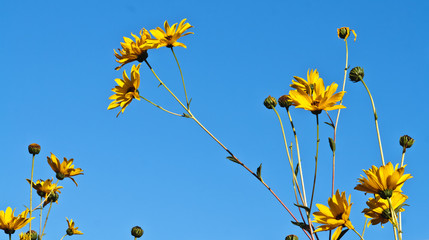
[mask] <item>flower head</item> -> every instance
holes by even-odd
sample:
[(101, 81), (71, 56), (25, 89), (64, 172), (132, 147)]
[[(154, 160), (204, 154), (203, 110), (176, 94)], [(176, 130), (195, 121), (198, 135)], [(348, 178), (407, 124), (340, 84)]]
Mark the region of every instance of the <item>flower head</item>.
[(340, 27), (342, 28), (338, 28), (337, 31), (338, 37), (345, 40), (346, 41), (350, 34), (350, 31), (354, 34), (355, 38), (354, 37), (354, 41), (356, 41), (356, 38), (357, 36), (354, 30), (352, 30), (347, 27)]
[(58, 189), (64, 188), (61, 186), (57, 186), (57, 184), (52, 183), (53, 179), (48, 179), (45, 181), (41, 180), (41, 179), (31, 183), (31, 182), (28, 178), (27, 180), (37, 192), (41, 197), (45, 197), (51, 192), (55, 194), (56, 192), (60, 193), (62, 192)]
[(351, 195), (349, 195), (348, 201), (346, 197), (345, 192), (339, 193), (338, 189), (335, 195), (328, 199), (328, 203), (329, 207), (321, 204), (316, 204), (319, 210), (319, 212), (312, 213), (316, 219), (312, 222), (323, 224), (316, 229), (315, 232), (331, 230), (337, 228), (332, 237), (332, 240), (336, 240), (339, 236), (341, 232), (343, 227), (347, 227), (349, 229), (354, 229), (353, 225), (349, 219), (351, 207), (352, 206), (351, 199)]
[(140, 63), (137, 67), (133, 64), (131, 71), (131, 81), (128, 77), (124, 69), (123, 75), (123, 79), (114, 79), (118, 85), (111, 90), (116, 94), (114, 94), (108, 98), (115, 100), (108, 105), (108, 110), (113, 109), (120, 106), (122, 108), (117, 115), (117, 118), (121, 112), (123, 113), (125, 109), (131, 102), (134, 99), (140, 100), (140, 97), (138, 89), (140, 84), (140, 72), (139, 74)]
[(39, 144), (33, 143), (28, 146), (28, 150), (30, 154), (36, 155), (40, 153), (41, 147)]
[(24, 233), (21, 232), (19, 235), (19, 239), (22, 240), (31, 240), (31, 238), (30, 234)]
[(6, 234), (12, 234), (16, 231), (15, 230), (23, 228), (23, 227), (31, 221), (35, 217), (29, 218), (27, 218), (28, 212), (29, 214), (29, 209), (27, 209), (17, 216), (15, 218), (14, 213), (15, 209), (13, 210), (9, 207), (4, 211), (0, 211), (0, 229), (4, 230)]
[(68, 225), (68, 229), (66, 231), (67, 235), (72, 236), (70, 235), (78, 234), (76, 235), (80, 235), (84, 234), (82, 232), (78, 230), (78, 227), (76, 227), (75, 228), (74, 223), (72, 219), (68, 220), (67, 216), (66, 218)]
[(354, 189), (368, 193), (379, 194), (381, 198), (386, 199), (389, 197), (391, 197), (394, 191), (401, 192), (401, 188), (403, 183), (408, 179), (413, 177), (409, 174), (404, 174), (404, 167), (398, 168), (398, 163), (394, 168), (392, 163), (390, 161), (388, 164), (379, 168), (375, 166), (368, 170), (363, 170), (368, 178), (366, 178), (361, 175), (361, 178), (359, 180), (359, 184)]
[[(382, 225), (393, 219), (392, 218), (391, 211), (389, 205), (388, 200), (383, 199), (378, 195), (374, 198), (370, 198), (366, 203), (369, 208), (365, 208), (362, 212), (364, 213), (366, 218), (372, 218), (368, 223), (368, 227), (370, 224), (375, 225), (379, 223)], [(408, 197), (401, 193), (396, 192), (392, 195), (391, 200), (392, 206), (396, 213), (406, 211), (402, 207), (405, 201)]]
[(164, 22), (164, 26), (165, 30), (161, 29), (163, 28), (157, 27), (156, 29), (150, 30), (151, 34), (158, 40), (158, 44), (157, 47), (159, 48), (165, 46), (169, 48), (180, 46), (185, 48), (187, 47), (183, 43), (177, 42), (178, 39), (189, 34), (193, 34), (193, 32), (189, 32), (185, 33), (185, 31), (192, 27), (189, 23), (185, 23), (186, 19), (183, 19), (179, 24), (175, 23), (170, 27), (167, 21)]
[(57, 179), (62, 180), (66, 177), (70, 178), (76, 185), (77, 186), (78, 185), (74, 179), (71, 177), (78, 175), (83, 175), (83, 170), (80, 168), (74, 168), (73, 161), (73, 159), (67, 160), (64, 156), (64, 161), (60, 163), (59, 159), (53, 154), (51, 152), (51, 157), (47, 157), (47, 160), (52, 169), (56, 174)]
[(335, 105), (338, 101), (342, 100), (345, 91), (337, 92), (339, 93), (334, 94), (337, 89), (338, 85), (335, 83), (333, 83), (325, 89), (323, 79), (318, 77), (317, 71), (312, 71), (308, 76), (308, 82), (301, 78), (295, 77), (298, 82), (294, 82), (291, 86), (297, 89), (289, 91), (289, 96), (296, 108), (302, 108), (310, 111), (315, 114), (319, 114), (323, 110), (327, 111), (345, 108), (345, 106), (341, 105)]
[(124, 37), (124, 42), (121, 42), (122, 49), (118, 49), (119, 53), (114, 50), (116, 59), (116, 61), (122, 65), (115, 68), (115, 70), (119, 70), (123, 66), (128, 63), (135, 61), (143, 62), (148, 57), (147, 50), (152, 49), (157, 47), (157, 44), (155, 40), (150, 38), (152, 37), (147, 30), (143, 28), (140, 32), (140, 37), (135, 35), (131, 33), (135, 40), (129, 39), (131, 38)]

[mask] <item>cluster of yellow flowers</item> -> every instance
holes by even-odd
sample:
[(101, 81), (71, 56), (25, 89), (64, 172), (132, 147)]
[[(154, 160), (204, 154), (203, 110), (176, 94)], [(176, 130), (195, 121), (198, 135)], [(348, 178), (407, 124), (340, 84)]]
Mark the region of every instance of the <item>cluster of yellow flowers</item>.
[[(65, 157), (63, 162), (60, 162), (55, 155), (51, 153), (51, 157), (47, 157), (47, 161), (52, 170), (56, 173), (57, 182), (53, 184), (53, 178), (45, 180), (40, 179), (36, 181), (33, 181), (33, 176), (35, 155), (39, 154), (41, 149), (40, 145), (34, 143), (29, 145), (29, 152), (33, 155), (32, 166), (31, 179), (27, 179), (27, 180), (31, 187), (30, 198), (30, 208), (26, 208), (22, 213), (17, 216), (14, 215), (15, 209), (13, 211), (11, 207), (7, 207), (6, 211), (0, 211), (0, 229), (4, 230), (5, 233), (9, 235), (9, 239), (11, 239), (11, 235), (15, 233), (15, 231), (24, 227), (29, 223), (29, 230), (25, 233), (21, 232), (19, 235), (19, 240), (34, 240), (43, 238), (47, 220), (53, 203), (54, 202), (58, 204), (59, 195), (63, 187), (58, 185), (59, 180), (63, 180), (65, 177), (69, 178), (77, 185), (76, 181), (71, 177), (84, 174), (82, 168), (75, 168), (73, 164), (73, 159), (67, 160)], [(49, 210), (45, 220), (44, 226), (40, 225), (40, 229), (38, 233), (30, 228), (32, 221), (36, 217), (32, 217), (32, 213), (36, 210), (42, 211), (44, 207), (49, 204), (50, 204)], [(68, 221), (67, 217), (68, 227), (63, 238), (67, 235), (79, 234), (83, 234), (82, 232), (78, 231), (74, 224), (73, 220)], [(32, 206), (32, 189), (35, 189), (41, 199), (41, 203), (33, 209)], [(42, 223), (42, 218), (39, 222)], [(40, 219), (42, 216), (40, 213)]]

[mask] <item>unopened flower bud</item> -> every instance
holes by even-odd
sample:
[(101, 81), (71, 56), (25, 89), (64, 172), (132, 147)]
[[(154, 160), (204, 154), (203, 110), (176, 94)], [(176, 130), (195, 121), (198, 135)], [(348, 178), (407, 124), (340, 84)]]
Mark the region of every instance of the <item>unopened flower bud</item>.
[(273, 97), (269, 96), (264, 100), (264, 104), (267, 109), (271, 109), (275, 108), (277, 104), (277, 100)]
[(47, 200), (49, 202), (56, 202), (59, 198), (59, 194), (56, 192), (52, 192), (49, 196)]
[(295, 235), (290, 235), (286, 236), (285, 240), (298, 240), (298, 237)]
[(290, 95), (285, 95), (281, 96), (278, 100), (278, 102), (281, 108), (282, 107), (289, 108), (293, 103), (289, 96)]
[(339, 38), (343, 39), (347, 38), (350, 33), (350, 29), (347, 27), (342, 27), (337, 29), (337, 33)]
[(59, 172), (57, 174), (56, 172), (56, 177), (58, 180), (62, 180), (66, 177), (65, 176), (63, 173)]
[(400, 145), (404, 148), (409, 148), (413, 145), (415, 140), (409, 136), (407, 135), (403, 135), (405, 136), (401, 136), (399, 141)]
[(70, 236), (72, 236), (74, 234), (73, 229), (69, 228), (66, 230), (66, 234)]
[(29, 145), (28, 148), (29, 153), (35, 155), (39, 154), (41, 149), (41, 146), (35, 143), (33, 143)]
[(29, 235), (31, 240), (37, 240), (38, 239), (38, 235), (36, 231), (32, 230), (31, 231), (31, 235), (29, 231), (28, 230), (26, 234)]
[(357, 82), (361, 82), (359, 81), (363, 80), (364, 74), (364, 69), (360, 67), (355, 67), (350, 71), (349, 76), (349, 77), (351, 81), (356, 83)]
[(140, 238), (143, 234), (144, 232), (142, 228), (138, 226), (136, 226), (132, 228), (131, 231), (131, 235), (137, 238)]

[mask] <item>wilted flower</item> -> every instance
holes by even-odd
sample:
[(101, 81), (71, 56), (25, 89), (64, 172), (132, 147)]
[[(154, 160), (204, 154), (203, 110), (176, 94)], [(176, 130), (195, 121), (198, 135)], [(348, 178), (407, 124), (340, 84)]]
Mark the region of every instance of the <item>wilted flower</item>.
[(55, 155), (51, 153), (51, 157), (47, 157), (47, 160), (53, 171), (56, 172), (56, 178), (60, 180), (62, 180), (66, 177), (70, 178), (76, 185), (77, 186), (78, 185), (74, 179), (71, 177), (78, 175), (83, 175), (83, 170), (80, 168), (74, 168), (73, 161), (73, 159), (67, 160), (64, 156), (64, 161), (60, 163), (60, 162)]
[(185, 23), (186, 19), (183, 19), (179, 24), (175, 23), (170, 27), (167, 21), (164, 22), (164, 24), (165, 32), (162, 28), (158, 27), (156, 29), (150, 30), (150, 31), (154, 37), (158, 40), (158, 44), (157, 47), (159, 48), (165, 46), (169, 48), (180, 46), (186, 48), (186, 45), (177, 41), (179, 38), (193, 33), (191, 32), (183, 33), (187, 30), (192, 27), (189, 23)]
[(68, 225), (68, 229), (66, 231), (67, 235), (72, 236), (70, 235), (78, 234), (76, 235), (80, 235), (84, 234), (82, 232), (78, 230), (78, 227), (75, 227), (74, 224), (75, 224), (72, 219), (68, 220), (67, 216), (66, 218)]
[(349, 38), (350, 32), (350, 31), (354, 34), (355, 38), (354, 37), (354, 41), (356, 41), (356, 38), (357, 36), (354, 30), (352, 30), (347, 27), (340, 27), (342, 28), (338, 28), (337, 31), (338, 37), (342, 39), (347, 40), (348, 36)]

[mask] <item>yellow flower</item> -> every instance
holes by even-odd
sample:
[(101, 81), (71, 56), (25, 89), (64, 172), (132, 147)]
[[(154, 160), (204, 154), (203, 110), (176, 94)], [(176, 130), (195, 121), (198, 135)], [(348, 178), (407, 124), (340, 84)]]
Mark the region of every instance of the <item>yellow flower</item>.
[(113, 99), (115, 100), (108, 105), (108, 110), (113, 109), (120, 106), (122, 108), (117, 115), (117, 118), (121, 112), (123, 113), (125, 109), (131, 102), (134, 98), (140, 101), (140, 97), (138, 89), (140, 84), (140, 72), (139, 74), (140, 63), (137, 67), (133, 64), (131, 71), (131, 81), (128, 77), (124, 69), (123, 75), (123, 79), (114, 79), (118, 85), (111, 90), (116, 93), (109, 97), (109, 99)]
[(339, 93), (334, 94), (337, 89), (338, 85), (335, 83), (333, 83), (325, 89), (323, 79), (319, 78), (317, 71), (312, 71), (308, 76), (308, 82), (302, 79), (302, 81), (296, 78), (299, 84), (296, 82), (293, 84), (296, 89), (289, 92), (289, 95), (294, 105), (298, 108), (302, 108), (310, 111), (315, 114), (319, 114), (323, 110), (327, 111), (345, 108), (345, 106), (341, 105), (336, 105), (336, 103), (342, 99), (345, 91), (337, 92)]
[(314, 89), (317, 84), (321, 81), (323, 85), (323, 79), (321, 78), (319, 78), (319, 74), (317, 70), (317, 69), (313, 70), (308, 70), (307, 75), (307, 81), (300, 77), (296, 76), (294, 76), (294, 79), (297, 81), (292, 80), (292, 84), (289, 86), (298, 90), (299, 89), (306, 92), (307, 93), (311, 93), (311, 89)]
[(332, 237), (332, 240), (336, 240), (339, 236), (341, 232), (343, 227), (347, 227), (349, 229), (354, 229), (353, 225), (349, 219), (352, 203), (350, 203), (351, 199), (351, 195), (349, 195), (348, 201), (346, 198), (345, 192), (339, 193), (338, 189), (336, 194), (329, 198), (328, 203), (329, 207), (321, 204), (316, 204), (319, 210), (319, 212), (312, 213), (316, 219), (312, 222), (323, 224), (316, 229), (315, 232), (325, 231), (330, 230), (337, 228)]
[(19, 235), (19, 239), (22, 240), (31, 240), (31, 236), (29, 234), (25, 233), (22, 233), (22, 231)]
[(23, 227), (31, 221), (34, 217), (31, 218), (27, 218), (27, 217), (29, 210), (28, 208), (19, 215), (15, 217), (14, 214), (15, 209), (13, 210), (9, 207), (4, 211), (0, 211), (0, 229), (4, 230), (6, 234), (12, 234), (16, 231), (15, 230), (23, 228)]
[[(377, 195), (375, 198), (370, 198), (366, 203), (369, 208), (365, 208), (362, 212), (364, 213), (366, 218), (372, 218), (368, 223), (368, 227), (370, 224), (375, 225), (380, 223), (381, 225), (387, 223), (392, 217), (388, 201), (384, 199)], [(402, 207), (404, 202), (408, 198), (406, 195), (396, 192), (392, 195), (391, 200), (392, 206), (395, 212), (401, 212), (406, 211)]]
[(140, 38), (132, 33), (130, 34), (135, 38), (134, 42), (131, 38), (124, 37), (124, 42), (121, 42), (122, 49), (118, 49), (119, 53), (114, 50), (116, 59), (116, 61), (121, 64), (120, 66), (115, 68), (115, 70), (119, 70), (123, 66), (128, 63), (135, 61), (143, 62), (148, 57), (147, 50), (157, 48), (157, 41), (151, 38), (150, 34), (147, 30), (143, 28), (140, 32)]
[(337, 31), (338, 37), (345, 40), (346, 41), (350, 34), (350, 31), (354, 34), (355, 38), (354, 37), (354, 41), (356, 41), (356, 38), (357, 36), (354, 30), (352, 30), (347, 27), (340, 27), (342, 28), (338, 28)]
[(367, 179), (362, 176), (359, 180), (359, 184), (354, 189), (368, 193), (378, 194), (384, 199), (391, 197), (394, 191), (401, 192), (401, 188), (403, 183), (408, 179), (413, 177), (409, 174), (404, 174), (404, 168), (405, 166), (398, 169), (398, 163), (393, 169), (393, 165), (390, 161), (388, 164), (379, 168), (375, 166), (368, 170), (363, 170), (367, 176)]
[(179, 38), (185, 36), (189, 34), (193, 34), (193, 32), (191, 32), (183, 33), (187, 30), (192, 27), (189, 23), (185, 23), (186, 19), (183, 19), (179, 24), (177, 27), (177, 23), (174, 24), (170, 27), (167, 21), (164, 22), (164, 25), (165, 31), (159, 27), (155, 29), (150, 30), (150, 31), (154, 37), (158, 40), (158, 48), (165, 46), (169, 48), (180, 46), (186, 48), (186, 45), (177, 41)]
[[(53, 193), (57, 192), (60, 193), (62, 192), (58, 189), (64, 188), (61, 186), (57, 186), (57, 184), (52, 183), (53, 179), (48, 179), (45, 181), (44, 181), (40, 179), (35, 182), (33, 181), (32, 187), (34, 188), (41, 197), (46, 197), (48, 193)], [(28, 178), (27, 180), (31, 185), (31, 182)]]
[(70, 235), (78, 234), (76, 235), (80, 235), (84, 234), (82, 232), (78, 230), (78, 227), (75, 227), (74, 224), (75, 224), (72, 219), (68, 220), (67, 216), (66, 218), (68, 225), (68, 229), (66, 231), (67, 235), (72, 236)]
[(66, 177), (70, 178), (78, 187), (78, 185), (76, 182), (72, 177), (73, 176), (79, 175), (83, 175), (83, 170), (80, 168), (74, 168), (73, 161), (73, 159), (67, 160), (64, 156), (64, 161), (60, 163), (59, 159), (53, 154), (51, 152), (51, 157), (47, 157), (47, 160), (53, 171), (56, 172), (56, 177), (57, 179), (62, 180)]

